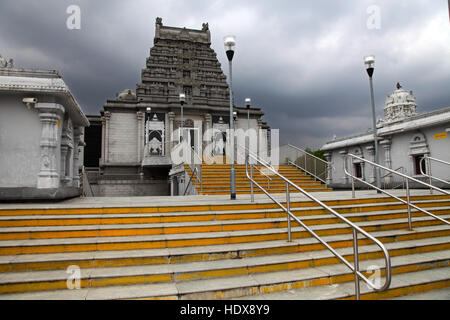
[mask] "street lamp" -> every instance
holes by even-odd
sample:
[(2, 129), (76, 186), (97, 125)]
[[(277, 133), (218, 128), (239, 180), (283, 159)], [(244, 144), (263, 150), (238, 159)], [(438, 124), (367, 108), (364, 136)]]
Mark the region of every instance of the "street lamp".
[(247, 129), (249, 130), (250, 127), (249, 122), (249, 112), (251, 104), (251, 100), (250, 98), (246, 98), (245, 100), (247, 111), (248, 120), (247, 123)]
[(224, 37), (224, 45), (227, 57), (229, 61), (229, 67), (230, 83), (229, 88), (230, 110), (230, 129), (229, 140), (231, 152), (230, 156), (231, 156), (230, 184), (230, 188), (231, 200), (236, 200), (235, 170), (234, 163), (234, 131), (233, 108), (232, 81), (232, 60), (234, 55), (234, 51), (236, 44), (236, 39), (234, 35), (229, 35)]
[[(374, 141), (375, 151), (375, 164), (379, 164), (378, 140), (377, 134), (376, 119), (374, 99), (373, 83), (372, 78), (374, 70), (375, 58), (373, 55), (364, 57), (364, 61), (366, 68), (366, 70), (369, 76), (370, 89), (372, 114), (373, 128)], [(376, 180), (376, 184), (377, 188), (381, 188), (380, 174), (379, 167), (376, 167), (375, 170)], [(381, 191), (377, 190), (377, 193), (381, 193)]]
[[(180, 143), (183, 140), (184, 142), (183, 134), (184, 119), (183, 118), (183, 108), (185, 101), (185, 95), (184, 93), (180, 93), (179, 95), (179, 99), (181, 107), (181, 130)], [(182, 137), (183, 139), (181, 139)]]

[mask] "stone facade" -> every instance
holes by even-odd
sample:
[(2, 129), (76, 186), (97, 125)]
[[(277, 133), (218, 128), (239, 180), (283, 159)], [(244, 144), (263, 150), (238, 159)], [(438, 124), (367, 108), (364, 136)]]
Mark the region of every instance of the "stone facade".
[[(378, 149), (379, 155), (379, 163), (384, 166), (428, 182), (420, 173), (419, 161), (424, 155), (450, 162), (450, 138), (448, 134), (450, 130), (450, 107), (428, 113), (418, 114), (415, 98), (412, 92), (404, 90), (397, 83), (397, 89), (387, 97), (385, 104), (385, 118), (378, 121), (377, 128), (379, 145)], [(344, 154), (353, 154), (373, 162), (375, 158), (373, 133), (363, 133), (357, 135), (333, 140), (326, 143), (321, 149), (327, 152), (326, 157), (332, 164), (334, 170), (329, 170), (328, 179), (330, 187), (337, 189), (351, 187), (351, 180), (344, 173), (344, 166), (351, 172), (350, 164), (344, 161)], [(375, 168), (362, 162), (354, 164), (360, 172), (361, 178), (369, 182), (375, 182)], [(383, 177), (387, 173), (381, 170), (382, 186), (387, 187), (397, 187), (402, 183), (401, 178), (394, 175)], [(432, 166), (432, 175), (450, 182), (450, 170), (443, 165)], [(433, 182), (435, 186), (446, 187), (446, 185), (438, 182)]]
[[(226, 78), (216, 54), (211, 47), (211, 37), (208, 24), (204, 23), (201, 30), (163, 26), (162, 19), (156, 18), (154, 43), (141, 74), (141, 83), (137, 84), (136, 90), (126, 89), (119, 93), (114, 100), (108, 100), (101, 111), (102, 131), (102, 142), (99, 177), (99, 185), (104, 179), (110, 185), (110, 177), (117, 176), (130, 185), (137, 182), (137, 178), (141, 178), (140, 188), (144, 181), (157, 181), (160, 185), (159, 190), (169, 190), (169, 172), (172, 168), (171, 151), (180, 140), (177, 129), (181, 129), (181, 105), (179, 99), (179, 93), (185, 93), (186, 101), (183, 107), (183, 126), (187, 138), (192, 137), (191, 144), (201, 155), (201, 151), (208, 143), (214, 143), (216, 137), (211, 136), (203, 140), (203, 133), (210, 129), (215, 128), (222, 132), (229, 128), (229, 89)], [(261, 119), (264, 113), (258, 108), (253, 107), (248, 110), (242, 107), (234, 106), (236, 129), (240, 128), (247, 129), (248, 121), (253, 129), (269, 128)], [(154, 195), (155, 186), (149, 184), (146, 192), (134, 192), (132, 187), (127, 195)], [(102, 195), (110, 195), (114, 193), (105, 191)]]
[(79, 153), (84, 146), (83, 137), (83, 129), (90, 124), (80, 107), (59, 74), (55, 71), (17, 69), (9, 62), (6, 66), (0, 62), (0, 200), (51, 199), (59, 199), (77, 196), (81, 193), (80, 186), (80, 172)]

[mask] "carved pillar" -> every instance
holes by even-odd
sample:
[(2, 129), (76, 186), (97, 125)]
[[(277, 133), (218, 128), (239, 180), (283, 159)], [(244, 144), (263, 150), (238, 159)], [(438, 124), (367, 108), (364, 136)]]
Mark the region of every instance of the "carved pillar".
[(144, 141), (144, 126), (145, 116), (144, 112), (139, 111), (136, 113), (137, 119), (137, 158), (138, 162), (142, 162), (143, 157)]
[(101, 146), (101, 159), (99, 164), (101, 167), (104, 162), (105, 164), (105, 151), (106, 143), (105, 145), (106, 133), (106, 119), (103, 115), (101, 118), (102, 126)]
[(109, 163), (109, 132), (111, 113), (108, 111), (107, 110), (104, 114), (105, 122), (105, 133), (104, 140), (105, 144), (104, 153), (104, 163)]
[[(392, 169), (391, 155), (390, 156), (391, 146), (391, 140), (389, 139), (385, 139), (380, 142), (381, 147), (382, 146), (384, 150), (385, 159), (384, 157), (384, 165), (389, 168)], [(389, 185), (391, 182), (393, 178), (393, 176), (392, 175), (388, 175), (385, 179), (386, 183)]]
[[(212, 141), (212, 136), (211, 132), (212, 126), (212, 118), (211, 114), (206, 114), (204, 115), (205, 123), (205, 138), (206, 138), (203, 142), (203, 150), (205, 149), (206, 145), (209, 145)], [(202, 138), (203, 140), (203, 137)]]
[(261, 143), (260, 138), (262, 126), (262, 119), (257, 119), (257, 148), (258, 156), (262, 154), (261, 151)]
[(81, 141), (82, 128), (78, 127), (77, 127), (75, 128), (74, 129), (74, 138), (73, 159), (73, 187), (78, 188), (80, 187), (79, 163), (80, 156), (79, 151), (80, 151), (79, 146), (83, 144), (82, 139)]
[[(371, 146), (367, 146), (366, 149), (368, 153), (369, 157), (369, 161), (375, 162), (375, 149), (373, 145), (369, 145)], [(371, 169), (367, 171), (369, 171), (369, 175), (367, 178), (369, 183), (374, 183), (375, 181), (375, 170), (376, 170), (375, 166), (371, 165), (370, 164)]]
[(62, 117), (65, 111), (64, 107), (55, 103), (37, 103), (36, 108), (39, 112), (39, 117), (42, 125), (41, 129), (40, 152), (40, 170), (37, 181), (37, 188), (59, 188), (59, 177), (56, 151), (57, 152), (59, 142), (59, 129)]
[(324, 157), (325, 155), (327, 162), (330, 164), (327, 167), (327, 173), (326, 182), (327, 186), (331, 184), (332, 182), (332, 163), (331, 165), (332, 157), (332, 152), (329, 152), (324, 154)]
[[(348, 172), (352, 173), (353, 169), (354, 168), (349, 168), (348, 164), (346, 160), (345, 155), (347, 155), (348, 151), (346, 150), (342, 150), (338, 152), (340, 153), (338, 154), (342, 155), (343, 159), (343, 166)], [(345, 174), (344, 170), (342, 170), (343, 174), (342, 180), (343, 179), (344, 179), (346, 185), (349, 181), (349, 177)]]
[(169, 123), (169, 134), (168, 134), (170, 141), (169, 146), (170, 144), (170, 150), (172, 150), (174, 146), (174, 142), (175, 138), (174, 133), (174, 124), (175, 114), (174, 112), (170, 112), (168, 113)]
[(72, 121), (68, 118), (64, 120), (64, 123), (61, 138), (61, 148), (60, 171), (60, 179), (64, 186), (71, 186), (73, 177), (73, 173), (72, 170), (74, 146)]

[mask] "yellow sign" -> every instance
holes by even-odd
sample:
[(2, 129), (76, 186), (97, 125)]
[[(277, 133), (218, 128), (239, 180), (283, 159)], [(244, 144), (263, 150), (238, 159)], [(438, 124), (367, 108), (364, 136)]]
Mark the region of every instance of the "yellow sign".
[(438, 140), (439, 139), (443, 139), (448, 137), (448, 136), (447, 132), (442, 132), (444, 133), (439, 133), (434, 135), (434, 139)]

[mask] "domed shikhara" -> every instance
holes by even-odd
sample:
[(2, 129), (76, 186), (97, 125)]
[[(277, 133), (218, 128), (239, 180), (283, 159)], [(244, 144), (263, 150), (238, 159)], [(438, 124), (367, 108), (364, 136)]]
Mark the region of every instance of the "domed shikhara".
[(390, 123), (400, 121), (413, 116), (417, 115), (417, 107), (416, 100), (412, 92), (404, 90), (401, 85), (397, 82), (397, 89), (392, 93), (388, 96), (385, 102), (384, 113), (384, 123)]
[(130, 89), (126, 89), (117, 95), (117, 99), (120, 100), (127, 100), (125, 101), (136, 100), (137, 98), (136, 93), (132, 90)]

